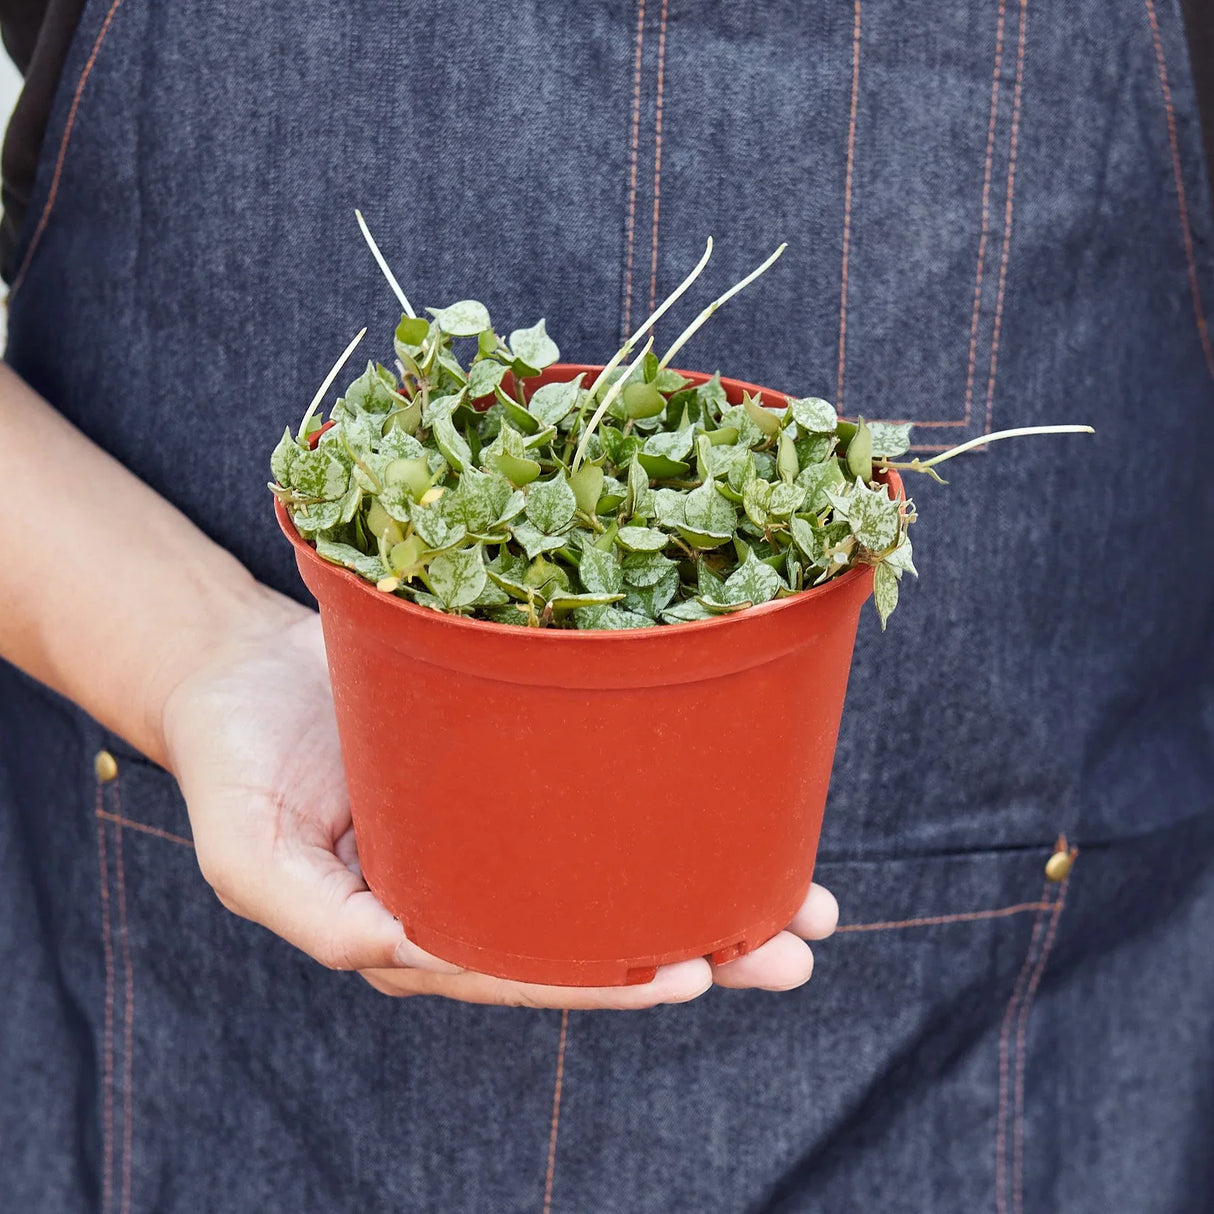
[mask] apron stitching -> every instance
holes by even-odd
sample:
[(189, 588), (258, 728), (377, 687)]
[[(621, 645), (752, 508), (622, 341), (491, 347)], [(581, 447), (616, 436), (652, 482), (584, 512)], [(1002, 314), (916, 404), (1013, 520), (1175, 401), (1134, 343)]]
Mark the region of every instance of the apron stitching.
[(668, 0), (662, 0), (660, 20), (656, 88), (656, 100), (654, 133), (655, 155), (654, 168), (650, 289), (649, 310), (653, 311), (656, 306), (658, 255), (658, 231), (659, 225), (664, 73), (666, 42)]
[(1152, 35), (1158, 75), (1165, 108), (1173, 174), (1177, 196), (1179, 217), (1188, 268), (1189, 282), (1200, 341), (1208, 370), (1214, 376), (1214, 356), (1204, 315), (1199, 286), (1180, 155), (1172, 97), (1156, 12), (1153, 0), (1144, 0)]
[(119, 938), (124, 973), (123, 1101), (123, 1148), (120, 1214), (129, 1214), (131, 1207), (132, 1151), (133, 1141), (133, 1014), (134, 1008), (133, 967), (129, 938), (124, 864), (123, 859), (120, 781), (114, 781), (114, 797), (117, 821), (115, 827), (115, 857), (119, 918)]
[(981, 229), (977, 259), (966, 384), (964, 425), (968, 426), (970, 420), (974, 385), (980, 309), (987, 243), (990, 233), (990, 196), (994, 145), (996, 132), (1005, 28), (1006, 0), (999, 0), (995, 55), (992, 82), (988, 132), (984, 169), (981, 216)]
[(543, 1214), (550, 1214), (556, 1158), (556, 1153), (563, 1079), (563, 1075), (569, 1013), (569, 1009), (565, 1008), (562, 1012), (557, 1054), (557, 1064), (554, 1088), (553, 1106), (543, 1207)]
[(958, 922), (969, 922), (1004, 917), (1026, 912), (1050, 909), (1051, 903), (1043, 901), (1016, 904), (995, 909), (956, 913), (924, 918), (915, 918), (898, 921), (889, 921), (841, 925), (836, 928), (836, 934), (852, 932), (865, 932), (941, 925)]
[(98, 809), (96, 817), (114, 823), (119, 826), (139, 831), (188, 848), (193, 848), (194, 844), (192, 840), (160, 829), (152, 826), (143, 824), (117, 814)]
[(1025, 1053), (1028, 1017), (1055, 940), (1057, 928), (1066, 900), (1069, 877), (1060, 886), (1044, 944), (1020, 1011), (1017, 1029), (1017, 1063), (1016, 1067), (1013, 1172), (1013, 1214), (1023, 1214), (1024, 1101), (1026, 1060)]
[(858, 105), (858, 95), (860, 60), (861, 0), (854, 0), (852, 74), (845, 185), (842, 251), (841, 290), (836, 397), (836, 406), (842, 413), (843, 405), (846, 346), (846, 335), (852, 194), (854, 171), (854, 155)]
[(61, 139), (49, 193), (28, 248), (7, 297), (10, 304), (22, 284), (48, 221), (56, 198), (67, 149), (84, 87), (116, 11), (123, 0), (112, 0), (111, 4), (76, 87)]
[(1007, 178), (1004, 226), (990, 359), (986, 404), (985, 432), (990, 434), (991, 428), (999, 346), (1000, 342), (1012, 225), (1016, 164), (1019, 139), (1028, 0), (1020, 0), (1020, 14)]
[(1006, 1170), (1008, 1103), (1010, 1093), (1009, 1070), (1009, 1054), (1011, 1039), (1011, 1027), (1037, 953), (1037, 947), (1045, 917), (1044, 913), (1049, 907), (1047, 882), (1043, 886), (1039, 912), (1036, 917), (1025, 958), (1014, 984), (1004, 1015), (1000, 1031), (998, 1064), (999, 1070), (999, 1086), (996, 1134), (995, 1185), (997, 1214), (1007, 1214), (1006, 1193)]
[(103, 1213), (109, 1209), (112, 1201), (113, 1143), (113, 1021), (115, 978), (111, 934), (108, 863), (104, 823), (101, 819), (103, 796), (102, 786), (98, 782), (96, 798), (97, 807), (98, 851), (100, 878), (101, 928), (105, 975), (103, 1046), (103, 1120), (102, 1124), (103, 1164), (101, 1209)]
[(635, 40), (636, 44), (634, 75), (628, 216), (627, 221), (624, 314), (622, 340), (626, 339), (630, 332), (631, 304), (635, 227), (635, 217), (642, 75), (642, 60), (645, 8), (645, 0), (639, 0)]

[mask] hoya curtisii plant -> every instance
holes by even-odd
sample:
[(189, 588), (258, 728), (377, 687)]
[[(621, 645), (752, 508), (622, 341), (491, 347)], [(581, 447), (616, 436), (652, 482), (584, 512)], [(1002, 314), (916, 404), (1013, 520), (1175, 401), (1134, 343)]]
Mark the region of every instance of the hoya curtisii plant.
[(874, 598), (883, 628), (897, 602), (901, 576), (915, 572), (909, 528), (916, 518), (913, 502), (892, 495), (883, 474), (889, 467), (934, 473), (935, 465), (976, 445), (1014, 434), (1088, 429), (1060, 426), (1000, 432), (923, 461), (894, 462), (909, 449), (909, 426), (846, 421), (822, 398), (789, 398), (776, 410), (749, 396), (730, 404), (718, 376), (695, 384), (670, 366), (674, 357), (716, 310), (776, 262), (785, 246), (699, 313), (660, 358), (653, 352), (653, 327), (699, 276), (711, 256), (711, 239), (698, 265), (588, 383), (585, 375), (533, 387), (530, 382), (560, 357), (543, 321), (500, 336), (482, 302), (466, 300), (417, 316), (359, 216), (362, 231), (404, 310), (393, 340), (397, 372), (371, 361), (322, 422), (317, 408), (366, 330), (352, 340), (317, 392), (295, 434), (286, 430), (272, 457), (273, 490), (321, 557), (355, 571), (382, 591), (436, 610), (534, 628), (631, 629), (704, 620), (802, 592), (866, 564), (874, 568)]

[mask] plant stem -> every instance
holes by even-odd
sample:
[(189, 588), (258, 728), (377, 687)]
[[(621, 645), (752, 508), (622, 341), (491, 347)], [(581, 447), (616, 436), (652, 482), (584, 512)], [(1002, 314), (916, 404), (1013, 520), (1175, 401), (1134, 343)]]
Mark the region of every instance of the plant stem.
[(997, 440), (1021, 436), (1068, 433), (1095, 433), (1094, 428), (1086, 425), (1056, 425), (1050, 426), (1015, 428), (983, 435), (968, 441), (924, 461), (916, 458), (908, 462), (895, 462), (882, 457), (873, 461), (876, 466), (901, 470), (926, 471), (955, 456)]
[(650, 329), (696, 280), (707, 264), (712, 252), (713, 244), (711, 235), (707, 241), (705, 250), (700, 260), (692, 271), (682, 282), (642, 324), (624, 345), (629, 351), (646, 331)]
[(304, 442), (306, 428), (331, 385), (367, 331), (365, 326), (351, 341), (328, 374), (312, 400), (301, 422), (298, 434), (299, 441)]
[(659, 370), (666, 368), (674, 356), (710, 317), (717, 309), (761, 275), (781, 256), (788, 244), (782, 243), (762, 264), (705, 308), (676, 340), (659, 362)]
[(377, 244), (371, 234), (359, 209), (355, 208), (355, 215), (361, 231), (378, 265), (401, 304), (406, 315), (411, 318), (415, 318), (415, 313), (398, 281), (387, 264)]
[(639, 354), (612, 385), (584, 430), (571, 465), (571, 473), (576, 473), (584, 456), (589, 439), (594, 430), (611, 405), (619, 395), (633, 373), (641, 364), (653, 345), (652, 334)]

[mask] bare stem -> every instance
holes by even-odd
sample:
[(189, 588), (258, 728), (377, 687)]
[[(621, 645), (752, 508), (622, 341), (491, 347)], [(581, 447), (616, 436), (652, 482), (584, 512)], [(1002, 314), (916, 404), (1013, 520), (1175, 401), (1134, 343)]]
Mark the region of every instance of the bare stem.
[(355, 214), (361, 231), (378, 265), (401, 304), (406, 315), (411, 318), (415, 318), (415, 313), (398, 281), (387, 264), (360, 211), (356, 207)]
[(304, 441), (307, 426), (334, 380), (368, 330), (364, 327), (351, 341), (328, 374), (312, 400), (301, 422), (298, 433), (299, 441)]
[(659, 362), (659, 370), (668, 366), (675, 355), (709, 318), (714, 314), (717, 309), (761, 275), (779, 258), (787, 247), (787, 243), (782, 243), (763, 263), (704, 309), (676, 340)]
[(590, 436), (609, 408), (622, 391), (632, 374), (641, 364), (653, 345), (652, 334), (639, 354), (612, 385), (585, 428), (571, 464), (571, 473), (576, 472), (584, 456)]
[(927, 471), (942, 462), (970, 450), (998, 440), (1021, 436), (1072, 433), (1096, 433), (1092, 427), (1085, 425), (1056, 425), (1051, 426), (1014, 428), (980, 436), (950, 449), (927, 460), (914, 459), (908, 462), (896, 462), (883, 458), (873, 461), (876, 466), (900, 470)]

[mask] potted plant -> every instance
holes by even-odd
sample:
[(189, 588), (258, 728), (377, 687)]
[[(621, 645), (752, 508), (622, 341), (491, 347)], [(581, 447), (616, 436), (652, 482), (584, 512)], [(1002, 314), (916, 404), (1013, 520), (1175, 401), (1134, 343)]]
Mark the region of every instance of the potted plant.
[(787, 925), (809, 888), (859, 613), (872, 593), (884, 628), (905, 572), (915, 573), (908, 530), (916, 517), (898, 470), (927, 470), (973, 443), (927, 461), (900, 462), (910, 427), (843, 421), (829, 404), (671, 365), (687, 339), (727, 300), (768, 268), (784, 248), (702, 311), (659, 358), (650, 330), (701, 273), (712, 250), (604, 366), (564, 366), (543, 322), (499, 336), (484, 305), (469, 299), (417, 316), (363, 228), (404, 309), (393, 338), (398, 372), (370, 362), (321, 423), (318, 407), (363, 334), (351, 341), (293, 433), (287, 430), (272, 457), (277, 516), (319, 605), (360, 858), (367, 884), (421, 948), (478, 971), (530, 982), (598, 986), (649, 981), (658, 965), (702, 955), (724, 962), (761, 944)]

